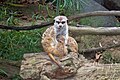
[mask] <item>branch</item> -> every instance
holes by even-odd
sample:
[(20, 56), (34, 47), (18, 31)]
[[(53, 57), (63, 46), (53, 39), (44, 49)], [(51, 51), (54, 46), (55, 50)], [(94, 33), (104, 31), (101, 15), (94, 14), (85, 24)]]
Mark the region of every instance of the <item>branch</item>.
[(120, 35), (120, 27), (102, 27), (94, 28), (89, 26), (86, 26), (82, 27), (70, 27), (69, 29), (72, 34), (73, 32), (75, 36), (82, 35)]
[[(69, 21), (71, 21), (76, 19), (85, 18), (83, 17), (97, 16), (120, 16), (120, 11), (95, 11), (93, 12), (81, 13), (81, 14), (70, 16), (68, 17)], [(21, 30), (29, 30), (42, 28), (46, 26), (53, 25), (53, 24), (52, 20), (51, 22), (44, 22), (39, 25), (28, 26), (18, 27), (12, 26), (8, 26), (0, 25), (0, 29), (14, 30), (18, 31)]]
[(94, 57), (95, 54), (99, 52), (101, 53), (107, 50), (108, 49), (120, 47), (120, 44), (113, 44), (115, 45), (104, 47), (100, 47), (87, 49), (81, 50), (79, 50), (79, 54), (82, 54), (86, 57), (90, 57), (88, 58), (93, 57)]
[(95, 12), (90, 12), (78, 14), (78, 15), (71, 16), (70, 15), (69, 20), (78, 19), (86, 17), (97, 16), (120, 16), (120, 11), (93, 11)]
[(27, 26), (20, 27), (10, 26), (0, 25), (0, 29), (15, 30), (17, 31), (22, 30), (30, 30), (42, 28), (46, 26), (52, 25), (54, 23), (52, 22), (43, 22), (39, 25)]

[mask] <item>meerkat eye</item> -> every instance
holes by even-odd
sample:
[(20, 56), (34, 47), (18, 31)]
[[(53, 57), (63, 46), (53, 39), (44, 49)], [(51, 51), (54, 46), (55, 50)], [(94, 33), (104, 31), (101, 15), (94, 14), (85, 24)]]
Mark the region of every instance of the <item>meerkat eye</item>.
[(67, 22), (68, 24), (68, 19)]
[(64, 21), (60, 22), (63, 24), (66, 22)]
[(59, 24), (61, 22), (57, 21), (55, 22)]

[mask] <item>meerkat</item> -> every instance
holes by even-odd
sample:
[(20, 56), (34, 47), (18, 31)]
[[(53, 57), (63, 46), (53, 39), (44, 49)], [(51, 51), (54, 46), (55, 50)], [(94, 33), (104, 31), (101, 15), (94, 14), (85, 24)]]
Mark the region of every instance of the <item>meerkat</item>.
[(62, 68), (61, 64), (53, 57), (56, 56), (60, 58), (61, 58), (66, 55), (67, 55), (68, 51), (68, 47), (70, 50), (71, 51), (77, 53), (78, 51), (78, 45), (76, 41), (72, 37), (68, 36), (68, 26), (67, 21), (68, 19), (64, 16), (58, 16), (54, 18), (54, 26), (52, 26), (47, 29), (46, 30), (43, 34), (42, 36), (42, 40), (41, 42), (44, 50), (48, 55), (53, 62), (57, 64), (60, 68)]

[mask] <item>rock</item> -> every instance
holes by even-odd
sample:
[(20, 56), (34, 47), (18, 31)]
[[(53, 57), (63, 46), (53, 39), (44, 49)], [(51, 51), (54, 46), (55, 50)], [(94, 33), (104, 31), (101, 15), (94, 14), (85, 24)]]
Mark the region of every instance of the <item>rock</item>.
[[(81, 23), (79, 24), (82, 24), (94, 26), (110, 26), (108, 27), (112, 26), (116, 26), (117, 20), (114, 16), (98, 16), (96, 17), (90, 17), (81, 19)], [(82, 7), (81, 11), (82, 13), (87, 12), (100, 11), (107, 11), (109, 10), (99, 4), (93, 0), (85, 0), (83, 1), (87, 3), (86, 4), (82, 4), (83, 7)]]
[(104, 1), (106, 0), (93, 0), (95, 1), (102, 5), (104, 5)]
[(40, 80), (50, 80), (47, 76), (43, 75), (42, 74)]
[(72, 53), (71, 53), (67, 56), (62, 59), (64, 66), (65, 66), (64, 69), (61, 69), (56, 66), (52, 63), (51, 62), (48, 57), (45, 53), (41, 52), (42, 53), (33, 53), (25, 54), (24, 57), (25, 58), (22, 62), (20, 74), (23, 79), (28, 80), (119, 80), (120, 78), (120, 64), (100, 64), (94, 65), (96, 64), (91, 63), (88, 61), (87, 60), (85, 63), (84, 58), (82, 58), (82, 55), (80, 58), (76, 58), (78, 57)]
[(94, 0), (103, 6), (110, 10), (120, 10), (120, 0)]
[(62, 79), (67, 78), (73, 76), (75, 76), (76, 72), (77, 74), (77, 69), (83, 65), (81, 64), (83, 61), (79, 59), (76, 53), (72, 53), (72, 52), (63, 58), (62, 57), (61, 62), (64, 66), (64, 68), (63, 69), (59, 68), (58, 67), (57, 65), (52, 63), (49, 58), (47, 54), (42, 52), (40, 53), (35, 53), (25, 54), (24, 57), (25, 61), (24, 59), (21, 64), (20, 75), (23, 79), (30, 79), (34, 80), (37, 79), (35, 80), (44, 79), (42, 80), (47, 79), (45, 80), (54, 79)]
[(110, 10), (120, 10), (120, 1), (118, 0), (104, 0), (104, 6)]

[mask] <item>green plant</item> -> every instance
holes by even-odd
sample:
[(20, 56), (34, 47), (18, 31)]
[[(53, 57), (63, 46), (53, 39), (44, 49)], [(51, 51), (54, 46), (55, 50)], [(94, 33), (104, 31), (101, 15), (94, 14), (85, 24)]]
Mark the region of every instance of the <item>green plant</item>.
[(17, 12), (9, 12), (9, 16), (7, 20), (6, 19), (6, 24), (9, 26), (17, 25), (19, 23), (19, 19), (14, 16), (17, 15)]
[(6, 24), (9, 26), (17, 25), (19, 20), (12, 15), (13, 16), (11, 16), (7, 19)]
[(114, 59), (111, 52), (106, 52), (108, 51), (104, 52), (103, 59), (103, 63), (107, 64), (110, 63), (114, 63)]
[(4, 21), (6, 25), (7, 23), (8, 26), (13, 25), (19, 24), (18, 23), (19, 19), (18, 19), (14, 17), (17, 12), (13, 12), (12, 9), (10, 12), (10, 8), (7, 6), (3, 6), (1, 7), (0, 8), (0, 21)]
[(38, 14), (33, 14), (32, 17), (32, 19), (38, 20), (40, 17), (40, 15)]
[(107, 64), (116, 63), (120, 63), (120, 58), (119, 53), (115, 52), (116, 53), (109, 51), (105, 51), (103, 55), (103, 63)]
[(45, 29), (46, 28), (44, 28), (39, 30), (23, 31), (18, 32), (16, 31), (11, 31), (1, 30), (0, 33), (0, 44), (1, 42), (0, 47), (0, 58), (8, 59), (13, 60), (19, 60), (23, 58), (23, 54), (26, 53), (31, 53), (43, 51), (42, 50), (41, 46), (42, 48), (40, 41), (41, 43), (41, 36), (43, 32)]
[(8, 8), (7, 7), (1, 6), (0, 9), (0, 21), (7, 19), (5, 18), (8, 17), (8, 10), (7, 12)]
[(10, 79), (13, 80), (23, 80), (20, 75), (15, 75)]
[(70, 14), (68, 15), (72, 14), (76, 14), (74, 13), (78, 11), (79, 13), (80, 11), (80, 10), (83, 4), (87, 5), (87, 3), (85, 1), (81, 0), (55, 0), (51, 3), (56, 3), (56, 15), (63, 14), (67, 13), (66, 12)]
[(8, 76), (8, 73), (2, 69), (0, 69), (0, 75), (4, 76)]
[(120, 27), (120, 22), (116, 23), (116, 26), (119, 27)]
[[(54, 10), (50, 10), (49, 5), (50, 4), (43, 5), (39, 4), (38, 7), (39, 12), (42, 13), (42, 11), (46, 11), (46, 12), (49, 18), (50, 16), (50, 18), (55, 17), (53, 15), (55, 14)], [(43, 14), (41, 14), (40, 17), (43, 17)], [(45, 19), (44, 18), (44, 20), (45, 20)]]

